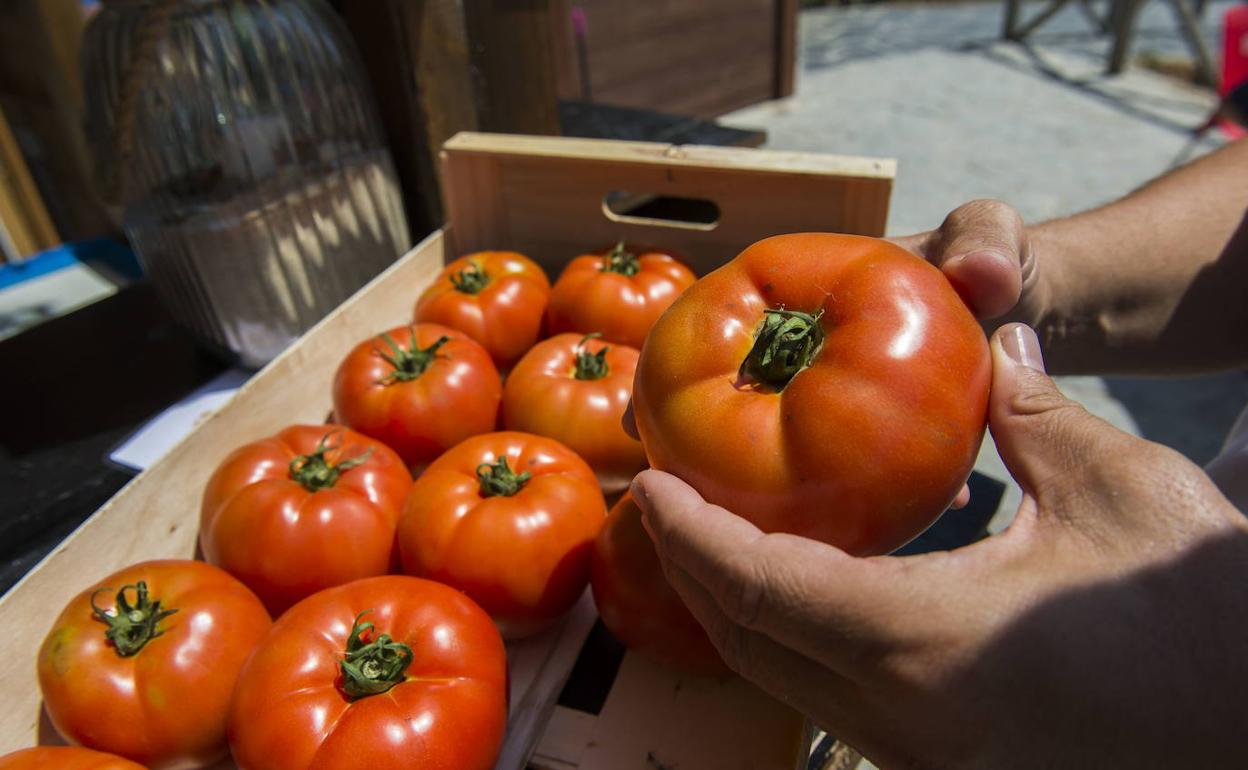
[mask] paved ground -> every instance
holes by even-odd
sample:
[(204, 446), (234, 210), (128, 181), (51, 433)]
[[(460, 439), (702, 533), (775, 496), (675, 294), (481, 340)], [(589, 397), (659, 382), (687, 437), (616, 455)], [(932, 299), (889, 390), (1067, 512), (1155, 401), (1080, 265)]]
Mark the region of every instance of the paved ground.
[[(806, 10), (800, 17), (799, 74), (794, 98), (742, 110), (725, 118), (728, 124), (767, 128), (771, 148), (896, 157), (900, 162), (888, 228), (894, 235), (931, 228), (953, 207), (975, 197), (996, 197), (1012, 203), (1030, 222), (1063, 215), (1115, 199), (1184, 159), (1218, 146), (1218, 139), (1192, 144), (1189, 129), (1202, 123), (1215, 101), (1211, 92), (1138, 67), (1113, 78), (1102, 74), (1108, 45), (1072, 3), (1021, 45), (1002, 42), (1003, 2), (857, 5)], [(1171, 445), (1202, 464), (1213, 456), (1234, 416), (1248, 399), (1248, 372), (1169, 381), (1129, 379), (1063, 378), (1062, 389), (1125, 430)], [(1166, 4), (1155, 2), (1144, 6), (1133, 53), (1167, 58), (1184, 57), (1188, 52)], [(1206, 36), (1215, 51), (1220, 49), (1218, 22), (1228, 3), (1211, 1), (1204, 16)], [(1009, 478), (990, 445), (981, 453), (980, 470), (1000, 480)], [(1019, 495), (1013, 486), (994, 525), (999, 528), (1009, 520)], [(1024, 15), (1035, 14), (1038, 4), (1026, 4)]]

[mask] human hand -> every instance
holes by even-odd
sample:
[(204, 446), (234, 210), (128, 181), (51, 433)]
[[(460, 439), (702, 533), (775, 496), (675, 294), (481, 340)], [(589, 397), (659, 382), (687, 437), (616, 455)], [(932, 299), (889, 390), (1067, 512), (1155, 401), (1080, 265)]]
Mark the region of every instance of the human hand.
[(1045, 374), (1034, 332), (1018, 324), (999, 329), (991, 341), (994, 369), (989, 423), (1004, 461), (1026, 493), (1013, 524), (1003, 533), (957, 551), (908, 557), (854, 558), (825, 544), (785, 534), (764, 534), (742, 518), (704, 502), (693, 489), (671, 475), (647, 470), (632, 487), (669, 579), (730, 666), (853, 745), (882, 767), (1243, 767), (1248, 751), (1240, 739), (1243, 691), (1248, 687), (1248, 662), (1241, 650), (1248, 633), (1243, 586), (1248, 584), (1248, 525), (1198, 468), (1171, 450), (1121, 433), (1062, 396)]
[(1014, 209), (999, 201), (982, 199), (969, 202), (952, 211), (937, 229), (923, 233), (888, 239), (939, 267), (976, 316), (981, 319), (995, 319), (1009, 314), (1009, 318), (1034, 323), (1040, 311), (1042, 299), (1038, 284), (1037, 264), (1032, 244), (1022, 219)]

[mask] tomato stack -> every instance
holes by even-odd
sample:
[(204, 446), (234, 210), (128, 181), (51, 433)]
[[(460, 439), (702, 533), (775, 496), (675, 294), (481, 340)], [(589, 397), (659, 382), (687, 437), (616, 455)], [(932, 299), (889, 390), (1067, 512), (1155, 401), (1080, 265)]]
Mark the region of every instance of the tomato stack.
[[(622, 243), (572, 260), (553, 286), (540, 266), (519, 252), (467, 254), (448, 265), (416, 302), (412, 323), (382, 331), (346, 352), (333, 380), (333, 416), (327, 425), (293, 425), (271, 437), (258, 437), (224, 457), (201, 494), (200, 561), (174, 560), (134, 564), (87, 588), (65, 608), (39, 650), (39, 677), (49, 718), (64, 738), (85, 748), (32, 750), (0, 759), (17, 768), (52, 762), (65, 767), (206, 767), (230, 752), (240, 767), (256, 770), (404, 766), (484, 770), (494, 765), (507, 724), (507, 671), (504, 641), (534, 634), (564, 615), (584, 592), (594, 568), (596, 596), (606, 604), (648, 580), (667, 590), (680, 627), (701, 631), (663, 580), (653, 550), (595, 546), (610, 543), (606, 495), (616, 496), (647, 463), (640, 443), (621, 427), (642, 343), (652, 324), (696, 277), (672, 254)], [(607, 622), (623, 636), (628, 620), (618, 611)], [(651, 574), (626, 577), (636, 567)]]
[[(631, 649), (686, 671), (715, 675), (727, 670), (703, 630), (665, 579), (637, 505), (627, 494), (605, 507), (647, 463), (683, 478), (711, 503), (725, 505), (765, 531), (812, 537), (858, 555), (887, 552), (919, 533), (951, 502), (968, 476), (984, 431), (991, 361), (982, 331), (938, 269), (886, 241), (828, 233), (767, 238), (700, 281), (673, 255), (624, 243), (573, 259), (552, 286), (541, 267), (519, 252), (482, 252), (457, 258), (417, 299), (411, 324), (382, 331), (346, 352), (334, 378), (332, 424), (294, 426), (240, 447), (221, 461), (202, 494), (200, 540), (204, 561), (156, 561), (133, 565), (84, 590), (59, 616), (38, 653), (39, 679), (51, 724), (80, 749), (0, 758), (0, 770), (53, 761), (68, 767), (203, 767), (228, 752), (246, 770), (405, 767), (487, 770), (495, 763), (507, 724), (507, 665), (503, 641), (537, 633), (568, 611), (590, 584), (604, 624)], [(640, 442), (626, 433), (621, 420), (633, 396)]]

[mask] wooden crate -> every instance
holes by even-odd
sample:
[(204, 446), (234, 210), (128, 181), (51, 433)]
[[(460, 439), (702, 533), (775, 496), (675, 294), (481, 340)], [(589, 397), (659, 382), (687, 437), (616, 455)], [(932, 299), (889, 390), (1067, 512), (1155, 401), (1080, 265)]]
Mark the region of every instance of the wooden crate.
[[(57, 739), (43, 715), (33, 659), (37, 645), (60, 608), (84, 586), (127, 564), (153, 558), (195, 556), (200, 493), (213, 468), (237, 444), (274, 433), (292, 422), (322, 422), (330, 407), (331, 380), (341, 357), (358, 341), (408, 319), (416, 298), (445, 262), (468, 250), (503, 248), (528, 252), (554, 274), (582, 249), (624, 239), (669, 245), (687, 254), (698, 271), (709, 270), (759, 238), (786, 231), (823, 230), (882, 235), (895, 165), (893, 161), (753, 150), (461, 133), (446, 144), (442, 157), (449, 226), (431, 235), (327, 317), (245, 385), (234, 398), (102, 507), (0, 600), (0, 620), (11, 655), (0, 673), (0, 695), (6, 704), (0, 723), (0, 753)], [(561, 626), (509, 649), (513, 671), (512, 728), (501, 767), (519, 768), (536, 744), (553, 710), (557, 715), (535, 761), (545, 767), (606, 769), (654, 767), (652, 757), (681, 769), (792, 767), (804, 753), (801, 718), (741, 681), (711, 683), (686, 680), (627, 655), (598, 715), (555, 712), (555, 699), (594, 617), (587, 599)], [(712, 200), (720, 211), (715, 225), (608, 218), (603, 197), (618, 189), (644, 197), (671, 196)]]

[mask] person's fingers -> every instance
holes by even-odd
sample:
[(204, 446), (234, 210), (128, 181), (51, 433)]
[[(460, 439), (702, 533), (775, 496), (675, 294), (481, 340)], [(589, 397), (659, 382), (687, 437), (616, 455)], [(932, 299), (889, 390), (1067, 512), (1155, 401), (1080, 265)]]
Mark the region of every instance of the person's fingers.
[(975, 200), (952, 211), (938, 229), (925, 234), (894, 239), (896, 243), (922, 256), (940, 268), (974, 313), (981, 318), (993, 318), (1005, 314), (1018, 302), (1022, 288), (1024, 266), (1030, 262), (1024, 223), (1016, 211), (1005, 203), (993, 200)]
[(959, 492), (950, 506), (953, 509), (961, 509), (970, 503), (971, 494), (968, 485), (964, 484)]
[(669, 583), (702, 626), (730, 669), (759, 685), (769, 693), (820, 722), (820, 726), (843, 735), (846, 721), (852, 712), (846, 709), (856, 698), (856, 685), (819, 662), (785, 646), (763, 633), (751, 630), (730, 620), (704, 586), (671, 562), (664, 562), (664, 573)]
[(1117, 460), (1134, 439), (1086, 411), (1082, 406), (1064, 396), (1045, 372), (1042, 354), (1035, 332), (1024, 324), (1007, 324), (992, 335), (993, 379), (989, 408), (989, 426), (1003, 462), (1025, 492), (1043, 502), (1046, 493), (1053, 488), (1077, 487), (1086, 470), (1108, 460)]
[(649, 469), (636, 477), (631, 488), (662, 562), (682, 570), (707, 591), (728, 621), (745, 629), (762, 633), (783, 645), (843, 672), (856, 670), (916, 630), (911, 625), (926, 612), (918, 582), (927, 579), (886, 557), (859, 560), (820, 542), (786, 534), (764, 534), (752, 524), (722, 508), (706, 503), (696, 491), (674, 476)]
[(635, 440), (641, 440), (636, 425), (634, 414), (633, 400), (630, 398), (621, 419), (621, 424), (626, 434)]

